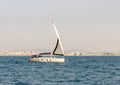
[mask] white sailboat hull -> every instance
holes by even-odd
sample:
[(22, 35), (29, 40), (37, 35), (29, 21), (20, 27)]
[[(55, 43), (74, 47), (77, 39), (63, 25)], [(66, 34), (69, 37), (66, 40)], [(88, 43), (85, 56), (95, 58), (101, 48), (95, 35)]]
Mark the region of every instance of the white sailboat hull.
[(65, 59), (63, 58), (56, 58), (44, 57), (39, 57), (35, 58), (30, 58), (29, 61), (32, 62), (53, 62), (64, 63)]

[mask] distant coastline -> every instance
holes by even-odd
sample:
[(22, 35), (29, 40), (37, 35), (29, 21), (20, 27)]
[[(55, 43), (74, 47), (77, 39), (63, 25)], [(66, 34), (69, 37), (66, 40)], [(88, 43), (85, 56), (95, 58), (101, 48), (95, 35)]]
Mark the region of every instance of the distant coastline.
[[(68, 52), (70, 53), (65, 53), (65, 56), (120, 56), (120, 52), (97, 52), (95, 53), (91, 52)], [(38, 53), (40, 52), (30, 51), (0, 51), (0, 56), (30, 56)]]
[(72, 52), (74, 53), (69, 53), (65, 55), (68, 56), (120, 56), (120, 52), (93, 52), (95, 53), (91, 52)]
[(34, 54), (37, 54), (37, 52), (27, 51), (0, 51), (0, 56), (30, 56)]

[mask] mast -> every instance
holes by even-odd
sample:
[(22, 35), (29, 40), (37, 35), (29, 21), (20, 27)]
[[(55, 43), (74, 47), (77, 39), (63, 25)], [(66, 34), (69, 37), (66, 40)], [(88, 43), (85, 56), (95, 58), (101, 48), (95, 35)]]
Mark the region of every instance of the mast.
[(53, 45), (52, 40), (52, 17), (50, 15), (50, 24), (51, 36), (51, 45), (50, 49), (51, 53), (50, 51), (51, 55), (50, 55), (52, 59), (52, 43)]

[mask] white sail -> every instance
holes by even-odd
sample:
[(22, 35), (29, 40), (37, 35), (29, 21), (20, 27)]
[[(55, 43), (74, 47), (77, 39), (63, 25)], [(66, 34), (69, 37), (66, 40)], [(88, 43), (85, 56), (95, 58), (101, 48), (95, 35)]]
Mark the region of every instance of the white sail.
[(52, 26), (55, 30), (57, 37), (57, 42), (52, 54), (55, 55), (64, 55), (64, 52), (62, 44), (60, 38), (59, 34), (55, 25), (53, 22), (52, 18), (50, 18), (52, 23)]
[(64, 53), (62, 51), (61, 46), (59, 42), (59, 39), (57, 39), (57, 41), (56, 45), (52, 54), (55, 55), (64, 55)]

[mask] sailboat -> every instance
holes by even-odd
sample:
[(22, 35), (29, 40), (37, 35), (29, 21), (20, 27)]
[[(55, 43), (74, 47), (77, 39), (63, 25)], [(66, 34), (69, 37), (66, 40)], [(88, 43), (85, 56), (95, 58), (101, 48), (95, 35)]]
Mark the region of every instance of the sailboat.
[(55, 25), (53, 22), (52, 18), (50, 17), (51, 24), (50, 25), (51, 28), (54, 28), (57, 38), (57, 41), (55, 46), (54, 49), (51, 49), (51, 52), (39, 53), (36, 55), (32, 55), (30, 59), (29, 57), (29, 61), (32, 62), (61, 62), (61, 63), (65, 61), (64, 54), (64, 52), (61, 40), (59, 34)]

